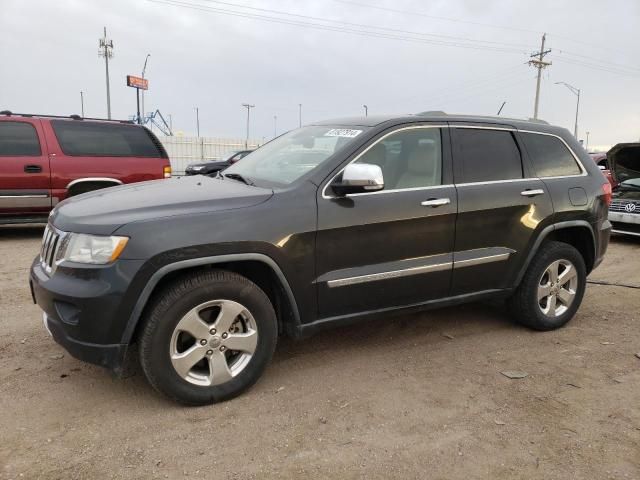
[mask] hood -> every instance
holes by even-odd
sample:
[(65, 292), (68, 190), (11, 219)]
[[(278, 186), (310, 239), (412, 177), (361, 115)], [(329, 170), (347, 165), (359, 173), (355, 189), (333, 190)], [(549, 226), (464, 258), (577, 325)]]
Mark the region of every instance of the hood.
[(640, 178), (640, 143), (622, 143), (614, 146), (607, 153), (607, 157), (613, 178), (616, 182), (620, 183), (631, 178)]
[(198, 214), (249, 207), (265, 202), (273, 195), (272, 190), (248, 185), (231, 179), (219, 179), (201, 176), (194, 176), (144, 182), (108, 188), (69, 198), (57, 206), (52, 212), (50, 220), (59, 230), (107, 235), (124, 225), (132, 222), (172, 216)]

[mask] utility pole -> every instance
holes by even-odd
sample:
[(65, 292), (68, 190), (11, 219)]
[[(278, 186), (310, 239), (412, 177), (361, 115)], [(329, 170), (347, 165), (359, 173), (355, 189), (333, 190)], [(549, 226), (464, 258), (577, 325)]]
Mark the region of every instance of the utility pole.
[(199, 109), (198, 107), (194, 107), (196, 112), (196, 118), (197, 134), (198, 139), (200, 137), (200, 133), (199, 116)]
[(364, 110), (365, 114), (365, 117), (369, 116), (368, 115), (368, 107), (367, 105), (363, 105)]
[(299, 127), (303, 126), (302, 125), (302, 105), (300, 102), (299, 107)]
[(107, 38), (106, 27), (104, 27), (104, 37), (99, 40), (99, 51), (98, 55), (105, 58), (106, 84), (107, 108), (107, 113), (108, 119), (111, 119), (110, 92), (109, 69), (109, 59), (113, 57), (113, 41)]
[(573, 94), (577, 96), (576, 112), (575, 116), (574, 133), (574, 137), (578, 140), (578, 121), (579, 107), (581, 90), (565, 82), (554, 82), (557, 84), (561, 84), (567, 87)]
[(536, 90), (534, 108), (534, 119), (538, 118), (539, 101), (541, 78), (542, 70), (548, 66), (552, 65), (552, 62), (546, 62), (543, 60), (546, 55), (552, 51), (550, 49), (545, 51), (546, 32), (542, 37), (541, 47), (540, 51), (531, 55), (532, 61), (531, 59), (528, 63), (538, 69), (536, 86)]
[(245, 149), (248, 149), (249, 136), (250, 120), (250, 109), (255, 107), (255, 105), (254, 105), (246, 103), (241, 105), (247, 109), (247, 115), (246, 132)]
[[(145, 115), (144, 98), (144, 88), (141, 93), (141, 112), (143, 119)], [(147, 54), (145, 59), (144, 66), (143, 66), (141, 78), (144, 80), (148, 58), (150, 57), (150, 54)]]
[(277, 115), (274, 115), (274, 138), (277, 137)]
[(81, 107), (81, 115), (84, 119), (84, 106), (83, 91), (80, 91)]

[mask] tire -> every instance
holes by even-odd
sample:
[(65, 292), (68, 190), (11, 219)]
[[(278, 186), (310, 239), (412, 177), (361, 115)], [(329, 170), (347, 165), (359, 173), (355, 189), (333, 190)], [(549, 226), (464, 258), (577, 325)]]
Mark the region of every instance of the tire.
[(158, 391), (177, 402), (187, 405), (206, 405), (230, 399), (243, 392), (258, 380), (272, 357), (277, 343), (277, 321), (273, 306), (265, 293), (255, 284), (243, 276), (222, 270), (193, 273), (180, 278), (160, 291), (146, 310), (139, 342), (140, 365), (149, 383)]
[[(508, 307), (515, 321), (532, 329), (543, 331), (553, 330), (562, 327), (573, 317), (580, 305), (584, 295), (586, 284), (586, 268), (584, 260), (579, 251), (569, 244), (555, 241), (550, 241), (543, 244), (529, 266), (520, 284), (507, 302)], [(559, 280), (553, 283), (554, 269)]]

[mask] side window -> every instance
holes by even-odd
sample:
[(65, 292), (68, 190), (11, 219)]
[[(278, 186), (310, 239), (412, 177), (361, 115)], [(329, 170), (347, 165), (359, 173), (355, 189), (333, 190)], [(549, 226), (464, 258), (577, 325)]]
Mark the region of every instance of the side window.
[(456, 146), (453, 151), (458, 153), (455, 158), (456, 162), (460, 162), (462, 166), (462, 179), (455, 181), (462, 183), (493, 181), (516, 179), (523, 178), (522, 162), (518, 147), (511, 132), (501, 130), (457, 128), (455, 132), (455, 140)]
[(534, 169), (538, 177), (547, 177), (577, 175), (582, 173), (574, 157), (561, 140), (553, 136), (540, 134), (526, 133), (520, 134), (530, 158)]
[(77, 156), (117, 156), (154, 157), (160, 158), (164, 156), (162, 151), (148, 132), (144, 128), (134, 125), (92, 122), (72, 120), (57, 120), (51, 122), (53, 129), (63, 151), (66, 155)]
[(35, 128), (31, 124), (24, 122), (2, 121), (0, 124), (0, 156), (40, 156), (41, 151), (39, 140)]
[(356, 163), (365, 163), (379, 165), (383, 173), (386, 190), (434, 186), (442, 184), (442, 149), (441, 132), (439, 128), (413, 128), (401, 130), (388, 136), (374, 144), (367, 152), (358, 159)]

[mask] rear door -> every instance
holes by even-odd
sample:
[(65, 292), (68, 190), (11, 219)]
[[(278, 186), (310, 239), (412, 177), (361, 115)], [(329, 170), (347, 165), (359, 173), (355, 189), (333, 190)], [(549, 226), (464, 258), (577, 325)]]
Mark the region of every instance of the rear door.
[(510, 287), (531, 246), (535, 231), (543, 228), (552, 217), (553, 209), (549, 193), (545, 184), (533, 175), (527, 163), (523, 161), (522, 146), (519, 142), (516, 130), (508, 127), (496, 127), (461, 125), (452, 125), (451, 131), (453, 146), (454, 173), (458, 196), (458, 206), (452, 287), (452, 295), (461, 295), (476, 292), (502, 289)]
[(447, 296), (450, 287), (455, 220), (457, 207), (456, 193), (452, 183), (450, 156), (450, 145), (447, 128), (424, 125), (398, 128), (375, 139), (354, 161), (381, 166), (386, 188), (377, 192), (355, 194), (337, 199), (328, 183), (318, 193), (318, 228), (316, 244), (317, 286), (320, 318), (338, 317), (419, 303)]
[(36, 119), (23, 119), (19, 117), (0, 118), (0, 217), (9, 217), (40, 216), (47, 213), (51, 207), (49, 161), (45, 144), (41, 142), (42, 132), (40, 121)]

